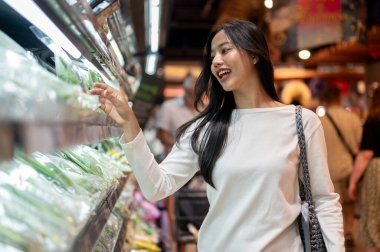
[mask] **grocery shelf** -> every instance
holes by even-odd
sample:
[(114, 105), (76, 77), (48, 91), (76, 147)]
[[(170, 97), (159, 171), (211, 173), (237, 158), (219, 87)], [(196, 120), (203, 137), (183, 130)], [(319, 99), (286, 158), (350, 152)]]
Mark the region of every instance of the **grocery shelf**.
[(38, 122), (53, 123), (86, 123), (96, 125), (116, 126), (117, 124), (103, 112), (95, 107), (98, 105), (93, 101), (92, 108), (81, 107), (81, 105), (76, 105), (76, 106), (57, 101), (37, 101), (32, 96), (21, 101), (21, 98), (13, 102), (8, 102), (0, 101), (0, 106), (8, 109), (0, 114), (0, 123), (4, 122), (21, 123), (27, 122), (28, 123)]
[[(82, 83), (82, 88), (65, 86), (63, 81), (36, 66), (32, 69), (25, 57), (25, 64), (21, 64), (2, 72), (9, 83), (0, 101), (0, 105), (3, 109), (0, 113), (0, 160), (12, 160), (14, 151), (19, 148), (28, 155), (36, 151), (49, 152), (80, 144), (86, 144), (97, 143), (103, 140), (121, 136), (123, 132), (122, 128), (103, 112), (98, 109), (97, 99), (87, 93), (87, 87)], [(126, 70), (118, 60), (111, 43), (111, 38), (106, 35), (108, 29), (95, 15), (88, 1), (78, 0), (71, 1), (63, 0), (34, 0), (35, 4), (39, 7), (80, 52), (74, 57), (78, 64), (83, 64), (94, 72), (101, 76), (104, 82), (108, 84), (119, 85), (132, 99), (133, 95), (129, 81), (133, 81), (133, 78), (128, 78)], [(124, 187), (130, 188), (128, 180), (133, 176), (126, 175), (119, 179), (118, 184), (105, 192), (105, 197), (100, 200), (84, 226), (68, 246), (70, 251), (92, 251), (113, 211), (114, 207), (122, 192)], [(127, 217), (125, 217), (118, 233), (118, 238), (114, 246), (114, 251), (121, 251), (126, 233)], [(107, 10), (110, 15), (119, 10), (119, 1), (115, 1), (113, 8)], [(117, 19), (113, 18), (113, 25), (120, 25), (124, 17), (119, 15)], [(12, 18), (7, 25), (20, 24)], [(129, 63), (134, 62), (133, 54), (128, 55)], [(114, 41), (121, 35), (114, 33)], [(124, 206), (129, 206), (129, 202), (124, 202)], [(36, 82), (36, 86), (29, 85)], [(49, 84), (43, 89), (45, 83)], [(29, 23), (25, 29), (29, 29)], [(104, 21), (106, 16), (102, 15)], [(121, 53), (126, 54), (127, 50)]]
[(16, 133), (20, 140), (15, 144), (22, 148), (25, 153), (30, 154), (36, 151), (47, 152), (68, 147), (79, 144), (90, 144), (114, 137), (118, 137), (122, 135), (122, 129), (118, 127), (110, 126), (93, 125), (82, 123), (61, 123), (57, 124), (51, 123), (22, 123), (18, 125), (17, 124)]
[(27, 154), (31, 154), (36, 151), (47, 152), (53, 151), (57, 149), (62, 149), (79, 144), (89, 144), (98, 142), (107, 139), (121, 136), (123, 132), (121, 128), (113, 126), (94, 125), (82, 123), (34, 123), (17, 123), (13, 124), (7, 123), (0, 123), (0, 127), (1, 131), (0, 136), (0, 147), (1, 149), (0, 160), (10, 160), (13, 156), (14, 147), (19, 147)]
[[(45, 110), (30, 110), (29, 113), (10, 113), (7, 115), (0, 116), (0, 147), (1, 149), (0, 160), (10, 160), (13, 155), (13, 151), (15, 147), (21, 148), (25, 153), (30, 154), (36, 151), (47, 152), (72, 146), (78, 144), (90, 144), (114, 137), (120, 137), (124, 131), (114, 121), (104, 113), (83, 108), (76, 108), (66, 105), (53, 103), (45, 103)], [(33, 111), (41, 111), (39, 112), (31, 112)], [(16, 109), (16, 107), (10, 109)]]
[(117, 79), (120, 84), (128, 95), (132, 95), (132, 91), (127, 79), (126, 70), (117, 62), (115, 53), (107, 40), (106, 35), (102, 30), (90, 6), (87, 1), (71, 1), (70, 5), (67, 0), (35, 0), (36, 3), (54, 23), (70, 40), (82, 54), (89, 61), (108, 78), (113, 81)]
[(11, 159), (13, 155), (14, 145), (14, 128), (13, 124), (9, 123), (0, 123), (0, 160), (9, 160)]
[(128, 218), (124, 218), (120, 229), (118, 235), (117, 239), (114, 245), (113, 252), (117, 252), (122, 251), (123, 246), (124, 244), (127, 231), (127, 228)]
[(90, 218), (85, 226), (82, 230), (78, 235), (74, 242), (70, 251), (77, 251), (83, 252), (92, 251), (106, 223), (112, 212), (117, 200), (119, 197), (127, 181), (128, 174), (120, 179), (119, 183), (116, 189), (109, 192), (107, 196), (101, 201), (95, 211), (95, 214)]

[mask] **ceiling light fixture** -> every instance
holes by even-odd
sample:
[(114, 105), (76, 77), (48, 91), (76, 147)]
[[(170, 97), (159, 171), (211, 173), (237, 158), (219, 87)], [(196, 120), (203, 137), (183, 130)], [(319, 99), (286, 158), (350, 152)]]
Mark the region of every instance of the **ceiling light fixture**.
[(273, 1), (271, 0), (265, 0), (264, 3), (265, 7), (269, 9), (273, 8)]
[(159, 48), (159, 44), (160, 24), (160, 0), (150, 0), (149, 11), (149, 33), (150, 51), (153, 52), (157, 52)]
[(301, 50), (298, 54), (299, 58), (303, 60), (309, 59), (311, 55), (310, 51), (308, 50)]
[(37, 5), (36, 3), (31, 0), (18, 1), (10, 0), (4, 0), (5, 2), (25, 18), (30, 22), (37, 27), (53, 40), (53, 41), (60, 46), (75, 59), (80, 59), (81, 55), (80, 51), (72, 43), (46, 15)]
[(148, 54), (146, 59), (145, 68), (145, 72), (150, 75), (154, 75), (156, 71), (157, 68), (158, 56), (157, 54)]

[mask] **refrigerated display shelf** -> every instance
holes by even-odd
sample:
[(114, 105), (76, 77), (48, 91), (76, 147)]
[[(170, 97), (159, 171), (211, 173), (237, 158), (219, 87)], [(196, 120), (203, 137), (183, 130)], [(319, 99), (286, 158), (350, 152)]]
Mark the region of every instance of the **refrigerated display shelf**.
[(10, 160), (12, 157), (15, 143), (14, 140), (14, 126), (10, 123), (0, 123), (0, 161), (3, 160)]
[(95, 211), (95, 214), (90, 218), (85, 226), (82, 230), (78, 235), (73, 244), (71, 251), (86, 252), (92, 251), (106, 223), (112, 212), (117, 200), (119, 197), (127, 181), (128, 174), (120, 179), (119, 183), (116, 189), (109, 192), (107, 196), (101, 201)]
[(21, 140), (16, 144), (23, 149), (25, 153), (30, 154), (36, 151), (47, 152), (79, 144), (89, 144), (99, 142), (109, 138), (121, 136), (123, 132), (121, 128), (110, 126), (104, 126), (90, 125), (82, 123), (66, 124), (54, 124), (35, 123), (31, 124), (24, 124), (18, 125), (16, 132)]
[(133, 94), (127, 78), (126, 72), (122, 66), (117, 62), (115, 53), (111, 47), (109, 41), (107, 41), (106, 34), (102, 32), (90, 5), (85, 1), (72, 1), (69, 3), (64, 0), (35, 0), (36, 3), (55, 24), (70, 40), (82, 54), (87, 59), (102, 73), (111, 80), (117, 79), (120, 85), (130, 97)]
[[(0, 145), (1, 150), (0, 160), (10, 160), (13, 156), (13, 152), (15, 147), (22, 149), (25, 153), (30, 154), (36, 151), (47, 152), (65, 148), (79, 144), (90, 144), (99, 142), (103, 140), (115, 137), (120, 137), (123, 132), (122, 128), (118, 127), (115, 122), (103, 113), (93, 111), (84, 113), (77, 110), (68, 110), (63, 113), (50, 113), (51, 117), (47, 120), (48, 114), (41, 115), (42, 118), (31, 120), (25, 119), (24, 121), (18, 120), (17, 121), (0, 119), (1, 138)], [(63, 114), (67, 115), (66, 118)]]
[(127, 231), (127, 227), (128, 219), (129, 218), (125, 217), (122, 224), (118, 234), (118, 236), (113, 249), (112, 251), (114, 252), (118, 252), (122, 250), (125, 240)]

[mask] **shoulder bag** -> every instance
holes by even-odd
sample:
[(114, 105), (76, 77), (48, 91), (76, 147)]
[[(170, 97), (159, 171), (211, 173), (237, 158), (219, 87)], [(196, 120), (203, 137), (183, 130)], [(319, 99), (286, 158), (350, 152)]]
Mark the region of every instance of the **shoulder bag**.
[(300, 150), (300, 154), (299, 158), (300, 164), (300, 174), (302, 174), (303, 181), (299, 178), (299, 183), (301, 203), (301, 212), (297, 219), (298, 224), (301, 238), (304, 248), (304, 252), (323, 252), (327, 251), (324, 240), (322, 234), (321, 228), (315, 210), (312, 198), (307, 158), (306, 147), (305, 139), (303, 131), (302, 116), (302, 106), (296, 106), (296, 129), (298, 138), (298, 142)]

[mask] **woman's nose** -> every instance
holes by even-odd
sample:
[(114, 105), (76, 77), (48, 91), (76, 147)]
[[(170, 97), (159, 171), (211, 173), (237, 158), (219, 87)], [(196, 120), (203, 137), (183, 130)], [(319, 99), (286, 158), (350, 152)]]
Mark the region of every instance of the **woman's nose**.
[(223, 62), (222, 61), (220, 57), (216, 56), (213, 58), (212, 65), (215, 67), (217, 67), (221, 66)]

